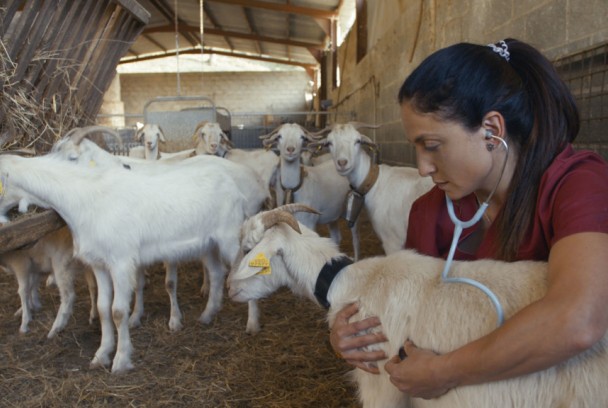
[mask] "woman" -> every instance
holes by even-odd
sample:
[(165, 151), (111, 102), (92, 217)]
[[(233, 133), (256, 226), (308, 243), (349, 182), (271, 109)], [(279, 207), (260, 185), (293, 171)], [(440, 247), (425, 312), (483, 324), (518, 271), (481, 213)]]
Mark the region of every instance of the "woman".
[[(608, 325), (608, 164), (593, 152), (575, 152), (571, 145), (579, 130), (579, 118), (574, 99), (548, 60), (532, 47), (512, 38), (493, 45), (457, 44), (431, 54), (406, 80), (398, 93), (406, 137), (415, 147), (420, 175), (432, 177), (436, 186), (414, 204), (410, 216), (406, 246), (428, 255), (447, 258), (455, 226), (447, 214), (446, 195), (454, 202), (456, 215), (462, 220), (470, 220), (482, 202), (490, 202), (481, 222), (463, 231), (454, 259), (467, 260), (489, 258), (511, 261), (530, 259), (548, 261), (548, 290), (546, 296), (517, 313), (491, 333), (447, 354), (440, 355), (405, 341), (403, 358), (394, 355), (384, 366), (395, 386), (412, 397), (435, 398), (455, 387), (511, 378), (551, 367), (589, 348), (604, 335)], [(340, 311), (332, 328), (330, 339), (333, 349), (352, 365), (373, 373), (380, 373), (375, 361), (388, 358), (382, 351), (366, 352), (357, 348), (386, 340), (382, 334), (359, 333), (382, 323), (375, 317), (348, 323), (349, 318), (357, 312), (357, 305), (353, 304)]]

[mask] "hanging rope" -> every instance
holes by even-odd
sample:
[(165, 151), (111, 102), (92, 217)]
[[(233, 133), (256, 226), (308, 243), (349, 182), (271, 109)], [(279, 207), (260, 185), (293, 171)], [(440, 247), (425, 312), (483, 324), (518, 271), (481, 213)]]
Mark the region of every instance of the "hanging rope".
[(178, 0), (174, 0), (174, 16), (175, 32), (176, 54), (176, 62), (177, 92), (177, 96), (181, 96), (180, 70), (179, 65), (179, 42), (178, 19)]
[(204, 43), (203, 39), (204, 35), (204, 15), (203, 0), (200, 0), (199, 3), (200, 7), (199, 8), (199, 19), (200, 23), (199, 24), (200, 36), (201, 58), (201, 85), (204, 92), (203, 80), (202, 82), (203, 77), (204, 65)]

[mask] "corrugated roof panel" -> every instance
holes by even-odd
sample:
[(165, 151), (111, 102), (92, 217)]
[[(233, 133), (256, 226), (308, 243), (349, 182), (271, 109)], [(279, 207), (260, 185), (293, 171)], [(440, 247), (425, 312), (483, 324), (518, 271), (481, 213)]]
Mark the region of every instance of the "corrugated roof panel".
[[(253, 1), (217, 0), (205, 0), (204, 5), (204, 47), (208, 52), (235, 53), (244, 53), (256, 55), (259, 59), (276, 60), (289, 59), (291, 63), (304, 65), (317, 64), (317, 61), (308, 49), (307, 44), (321, 48), (328, 42), (329, 17), (337, 14), (341, 0), (260, 0)], [(151, 19), (144, 32), (132, 46), (132, 52), (144, 59), (148, 59), (147, 54), (163, 52), (168, 49), (167, 54), (175, 53), (175, 0), (138, 0), (151, 14)], [(179, 49), (200, 49), (200, 28), (199, 21), (201, 4), (199, 0), (178, 0), (177, 5), (178, 28), (181, 33), (179, 37)], [(133, 60), (132, 54), (125, 57), (123, 61)]]

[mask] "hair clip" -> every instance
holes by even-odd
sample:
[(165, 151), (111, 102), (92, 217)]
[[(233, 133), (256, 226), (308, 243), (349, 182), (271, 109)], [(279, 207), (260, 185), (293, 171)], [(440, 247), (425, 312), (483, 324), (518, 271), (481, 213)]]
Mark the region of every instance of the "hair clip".
[(494, 44), (488, 44), (487, 46), (491, 48), (494, 52), (498, 54), (502, 57), (508, 62), (510, 58), (510, 54), (508, 50), (508, 46), (504, 40), (500, 40), (502, 41), (499, 41), (500, 46), (498, 46)]

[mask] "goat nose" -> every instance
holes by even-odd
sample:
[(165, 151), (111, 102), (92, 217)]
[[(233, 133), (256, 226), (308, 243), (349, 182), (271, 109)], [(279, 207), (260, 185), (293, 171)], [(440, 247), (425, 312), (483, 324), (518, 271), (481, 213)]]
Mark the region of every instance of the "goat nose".
[(211, 146), (211, 148), (217, 148), (217, 144), (216, 143), (212, 143)]
[(295, 149), (296, 148), (289, 146), (291, 147), (287, 147), (287, 149), (286, 149), (288, 153), (293, 153)]
[(348, 161), (345, 159), (339, 159), (337, 162), (340, 167), (343, 168), (347, 165)]

